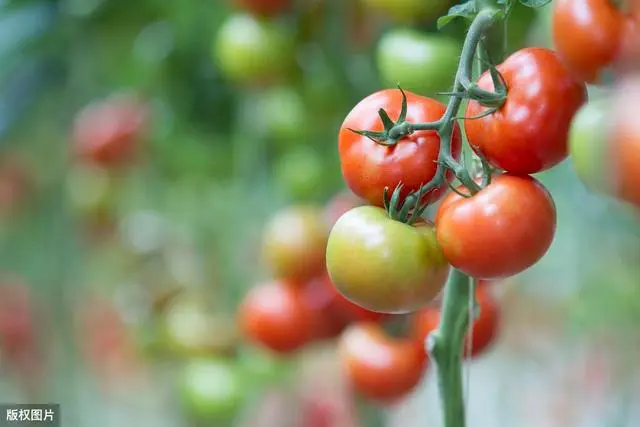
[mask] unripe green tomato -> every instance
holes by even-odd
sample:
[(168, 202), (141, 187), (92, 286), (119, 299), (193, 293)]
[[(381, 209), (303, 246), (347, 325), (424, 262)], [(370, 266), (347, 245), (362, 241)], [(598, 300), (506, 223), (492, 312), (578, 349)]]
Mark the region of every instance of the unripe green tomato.
[(213, 46), (214, 59), (222, 74), (234, 82), (242, 84), (264, 83), (276, 80), (288, 72), (293, 64), (293, 47), (291, 39), (284, 29), (273, 22), (257, 18), (247, 14), (237, 14), (229, 17), (218, 30)]
[(209, 358), (205, 359), (197, 359), (190, 362), (183, 371), (181, 385), (182, 400), (186, 410), (193, 416), (198, 419), (213, 421), (229, 420), (236, 414), (244, 402), (247, 392), (247, 385), (241, 371), (231, 360), (219, 358)]
[(608, 125), (611, 119), (609, 113), (612, 107), (611, 102), (605, 98), (599, 98), (584, 105), (575, 115), (572, 122), (569, 135), (569, 150), (573, 167), (578, 177), (589, 189), (602, 193), (610, 193), (612, 188), (612, 172), (608, 166), (609, 161), (608, 144), (609, 129)]
[(271, 352), (264, 351), (258, 348), (251, 348), (240, 352), (238, 356), (239, 362), (252, 385), (260, 386), (277, 382), (284, 377), (289, 370), (289, 366), (284, 358), (279, 357)]
[(303, 99), (295, 90), (289, 87), (277, 87), (267, 90), (259, 99), (259, 112), (258, 116), (261, 121), (268, 136), (276, 141), (278, 145), (289, 145), (293, 142), (299, 143), (306, 135), (308, 128), (306, 107)]
[(67, 180), (67, 190), (72, 208), (82, 215), (92, 216), (102, 214), (111, 208), (115, 200), (116, 194), (116, 186), (113, 178), (107, 170), (101, 167), (88, 164), (79, 164), (74, 166), (70, 171)]
[(364, 6), (373, 12), (399, 22), (406, 23), (420, 21), (432, 21), (445, 14), (452, 2), (449, 0), (361, 0)]
[(432, 95), (437, 92), (449, 90), (453, 84), (457, 68), (460, 51), (460, 47), (457, 41), (441, 35), (427, 34), (411, 29), (396, 29), (385, 34), (380, 40), (377, 47), (376, 58), (378, 70), (383, 83), (390, 87), (394, 87), (398, 84), (404, 89), (426, 95)]
[(427, 304), (440, 293), (448, 276), (449, 266), (437, 241), (433, 226), (423, 221), (410, 225), (391, 219), (384, 209), (372, 206), (359, 206), (341, 216), (333, 227), (327, 245), (326, 260), (328, 273), (337, 290), (350, 301), (368, 310), (385, 313), (408, 313), (419, 309)]
[(325, 170), (322, 160), (317, 152), (313, 149), (307, 146), (301, 146), (281, 156), (275, 165), (274, 178), (276, 185), (284, 191), (286, 195), (297, 201), (302, 201), (310, 199), (322, 192), (324, 186), (323, 177)]

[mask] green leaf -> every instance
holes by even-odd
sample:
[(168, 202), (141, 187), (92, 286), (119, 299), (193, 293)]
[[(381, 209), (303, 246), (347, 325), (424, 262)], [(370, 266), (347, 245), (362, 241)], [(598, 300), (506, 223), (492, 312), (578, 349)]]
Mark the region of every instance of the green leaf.
[(449, 9), (448, 14), (439, 18), (437, 22), (437, 26), (439, 30), (446, 26), (453, 20), (460, 17), (465, 19), (472, 20), (477, 12), (476, 4), (475, 0), (470, 0), (465, 3), (459, 4), (454, 6)]
[(543, 7), (547, 5), (552, 1), (550, 0), (519, 0), (522, 5), (533, 8), (539, 8)]

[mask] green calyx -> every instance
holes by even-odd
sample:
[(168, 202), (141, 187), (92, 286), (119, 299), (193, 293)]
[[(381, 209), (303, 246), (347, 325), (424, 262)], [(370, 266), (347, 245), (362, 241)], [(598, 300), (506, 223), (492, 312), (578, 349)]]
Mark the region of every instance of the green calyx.
[(411, 193), (401, 201), (401, 194), (403, 185), (399, 184), (395, 189), (390, 198), (388, 193), (389, 189), (385, 187), (383, 196), (384, 208), (392, 219), (411, 225), (420, 218), (429, 203), (422, 203), (422, 199), (428, 190), (428, 185), (421, 186), (419, 190)]
[(378, 110), (378, 114), (384, 126), (384, 131), (373, 131), (349, 129), (350, 131), (366, 137), (379, 144), (386, 146), (394, 146), (400, 139), (413, 132), (413, 130), (410, 123), (406, 122), (407, 108), (407, 102), (406, 95), (402, 88), (398, 87), (402, 94), (401, 112), (396, 122), (393, 121), (385, 110), (381, 108)]

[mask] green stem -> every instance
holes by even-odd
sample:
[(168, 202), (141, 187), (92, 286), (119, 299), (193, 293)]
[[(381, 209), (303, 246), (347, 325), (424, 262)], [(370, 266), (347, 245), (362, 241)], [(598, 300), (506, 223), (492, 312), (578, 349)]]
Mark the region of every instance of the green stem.
[(453, 268), (446, 285), (441, 318), (439, 328), (428, 337), (426, 345), (432, 360), (436, 367), (445, 427), (465, 427), (465, 413), (462, 374), (462, 358), (465, 335), (467, 331), (469, 320), (469, 301), (471, 289), (470, 277), (458, 270)]

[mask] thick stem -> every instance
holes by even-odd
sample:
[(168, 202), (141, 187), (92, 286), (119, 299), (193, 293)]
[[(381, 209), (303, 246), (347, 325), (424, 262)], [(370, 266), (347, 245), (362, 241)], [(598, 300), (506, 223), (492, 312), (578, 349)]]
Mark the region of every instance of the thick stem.
[(462, 358), (465, 335), (467, 331), (469, 320), (469, 301), (471, 289), (470, 277), (458, 270), (453, 268), (446, 285), (441, 318), (439, 328), (429, 336), (426, 343), (428, 351), (434, 364), (436, 365), (438, 384), (440, 392), (445, 427), (465, 427), (465, 413), (462, 374)]

